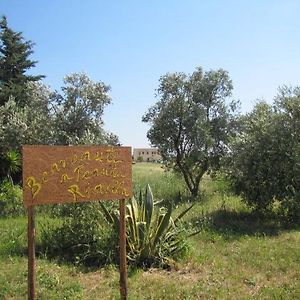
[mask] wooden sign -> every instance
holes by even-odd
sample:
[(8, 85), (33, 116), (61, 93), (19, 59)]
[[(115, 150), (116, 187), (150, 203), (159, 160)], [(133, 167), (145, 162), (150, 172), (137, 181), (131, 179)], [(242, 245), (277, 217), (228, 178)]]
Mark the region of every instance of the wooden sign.
[(25, 207), (41, 204), (52, 203), (65, 203), (93, 201), (104, 199), (123, 199), (132, 197), (132, 168), (131, 147), (80, 146), (35, 146), (23, 145), (23, 183), (24, 203)]
[(119, 199), (120, 209), (120, 299), (127, 300), (127, 277), (126, 244), (125, 199), (132, 197), (132, 168), (131, 147), (79, 146), (35, 146), (22, 145), (23, 159), (23, 194), (24, 204), (27, 208), (28, 216), (28, 300), (36, 300), (35, 285), (35, 231), (34, 206), (39, 204), (54, 203), (72, 203), (91, 201), (95, 201), (105, 199)]

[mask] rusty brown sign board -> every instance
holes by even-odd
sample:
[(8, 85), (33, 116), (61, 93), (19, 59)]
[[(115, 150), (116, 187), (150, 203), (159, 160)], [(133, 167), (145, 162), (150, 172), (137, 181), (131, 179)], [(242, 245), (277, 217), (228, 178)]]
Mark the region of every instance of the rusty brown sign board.
[(25, 145), (22, 147), (23, 159), (23, 198), (25, 207), (41, 204), (60, 203), (70, 203), (116, 199), (123, 199), (132, 197), (132, 168), (131, 147), (95, 146), (63, 146)]

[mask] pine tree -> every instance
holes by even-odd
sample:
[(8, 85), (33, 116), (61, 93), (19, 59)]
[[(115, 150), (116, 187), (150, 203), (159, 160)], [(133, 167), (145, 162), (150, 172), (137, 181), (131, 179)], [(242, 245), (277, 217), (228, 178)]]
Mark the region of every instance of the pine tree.
[(29, 103), (29, 98), (26, 92), (27, 83), (31, 81), (37, 81), (44, 77), (43, 75), (34, 76), (26, 74), (28, 70), (36, 65), (37, 61), (30, 60), (29, 57), (33, 52), (32, 48), (34, 44), (30, 41), (25, 41), (21, 32), (16, 32), (7, 26), (7, 20), (5, 16), (3, 16), (0, 21), (0, 106), (4, 105), (10, 97), (14, 98), (18, 106), (22, 107)]

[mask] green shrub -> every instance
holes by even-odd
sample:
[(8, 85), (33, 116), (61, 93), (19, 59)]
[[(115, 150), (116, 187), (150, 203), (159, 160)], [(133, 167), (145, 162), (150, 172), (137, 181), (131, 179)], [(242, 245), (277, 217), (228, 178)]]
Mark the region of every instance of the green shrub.
[(285, 198), (281, 201), (281, 202), (279, 214), (282, 219), (283, 223), (284, 223), (289, 226), (290, 225), (300, 225), (300, 191), (295, 189), (294, 187), (290, 186), (288, 189), (291, 195)]
[(299, 191), (300, 179), (300, 88), (290, 89), (285, 87), (279, 90), (279, 94), (276, 98), (273, 106), (263, 102), (258, 103), (254, 108), (252, 112), (241, 118), (240, 123), (242, 130), (237, 136), (231, 145), (231, 165), (227, 172), (236, 191), (242, 195), (244, 201), (255, 209), (261, 212), (269, 210), (276, 201), (282, 202), (282, 206), (283, 210), (292, 212), (293, 208), (299, 206), (299, 200), (295, 194), (290, 194), (289, 187), (292, 186)]
[(138, 156), (137, 159), (138, 162), (143, 162), (144, 160), (142, 156)]
[(12, 185), (11, 182), (7, 181), (3, 181), (0, 185), (0, 217), (9, 217), (22, 215), (26, 212), (23, 206), (22, 195), (22, 188), (17, 185)]
[[(190, 235), (187, 231), (180, 223), (181, 218), (191, 209), (193, 205), (189, 207), (174, 219), (171, 216), (173, 211), (171, 203), (168, 208), (162, 207), (158, 209), (154, 208), (159, 202), (154, 203), (153, 195), (150, 187), (148, 184), (144, 194), (140, 193), (138, 201), (133, 197), (126, 207), (127, 249), (129, 262), (136, 266), (145, 267), (160, 266), (164, 267), (169, 266), (170, 262), (186, 253), (188, 249), (187, 238)], [(118, 228), (119, 220), (119, 214), (118, 210), (113, 210), (109, 211), (101, 202), (100, 204), (108, 222)]]
[(85, 203), (62, 205), (54, 211), (59, 217), (64, 216), (58, 224), (52, 222), (43, 223), (41, 233), (41, 251), (48, 257), (55, 257), (61, 260), (88, 266), (99, 266), (116, 262), (117, 255), (118, 235), (111, 227), (107, 225), (103, 218), (98, 202)]

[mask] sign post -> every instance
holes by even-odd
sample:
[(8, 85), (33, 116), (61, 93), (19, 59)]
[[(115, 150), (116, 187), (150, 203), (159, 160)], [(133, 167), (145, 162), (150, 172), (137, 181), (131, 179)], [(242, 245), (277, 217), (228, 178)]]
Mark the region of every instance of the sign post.
[(34, 210), (34, 206), (29, 206), (27, 212), (28, 210), (28, 299), (31, 300), (35, 300), (35, 248), (35, 227)]
[(127, 272), (126, 251), (126, 230), (125, 209), (125, 199), (121, 199), (120, 201), (119, 199), (120, 220), (120, 272), (120, 295), (121, 300), (126, 300), (127, 298)]
[(120, 212), (120, 290), (121, 299), (127, 299), (127, 274), (126, 251), (126, 232), (125, 209), (125, 199), (132, 197), (133, 193), (132, 184), (132, 170), (131, 147), (95, 146), (33, 146), (25, 145), (22, 147), (23, 157), (23, 194), (24, 205), (27, 209), (28, 213), (28, 299), (35, 300), (35, 239), (34, 206), (42, 204), (67, 203), (77, 203), (90, 201), (109, 200), (119, 200)]

